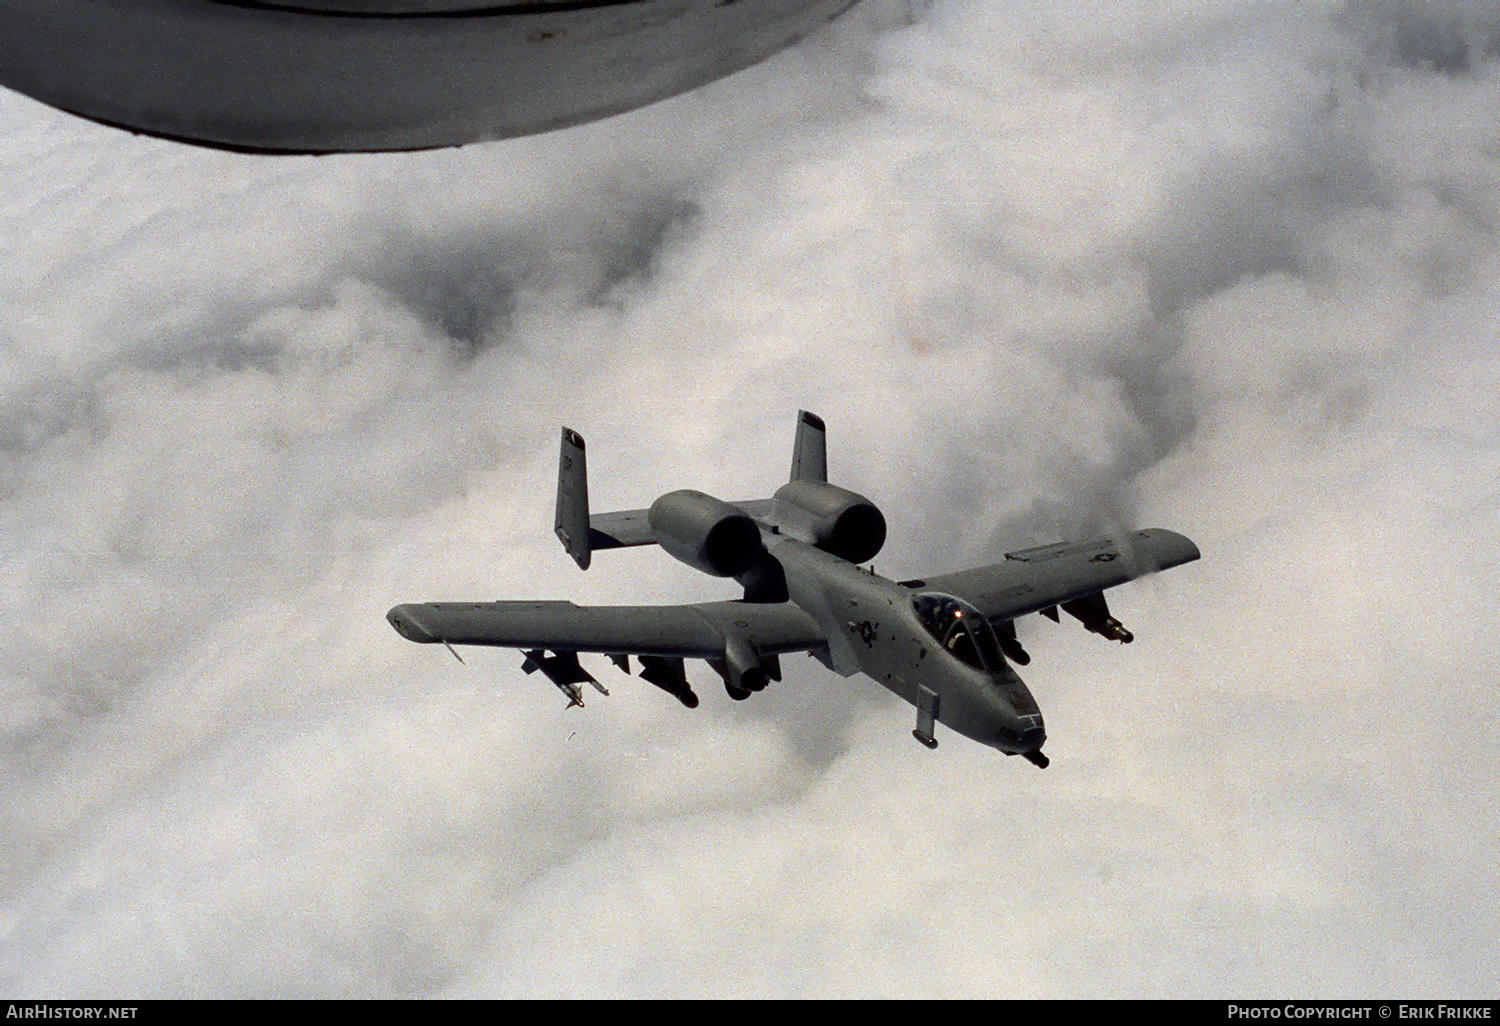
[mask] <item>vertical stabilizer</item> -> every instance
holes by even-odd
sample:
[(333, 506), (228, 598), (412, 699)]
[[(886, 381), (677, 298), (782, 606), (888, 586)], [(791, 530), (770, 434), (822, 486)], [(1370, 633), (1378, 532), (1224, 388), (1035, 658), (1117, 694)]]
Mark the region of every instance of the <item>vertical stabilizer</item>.
[(562, 427), (556, 504), (555, 531), (567, 552), (583, 570), (588, 569), (591, 557), (589, 508), (584, 439), (570, 428)]
[(806, 411), (799, 411), (790, 476), (790, 481), (808, 481), (827, 482), (825, 426), (822, 418)]

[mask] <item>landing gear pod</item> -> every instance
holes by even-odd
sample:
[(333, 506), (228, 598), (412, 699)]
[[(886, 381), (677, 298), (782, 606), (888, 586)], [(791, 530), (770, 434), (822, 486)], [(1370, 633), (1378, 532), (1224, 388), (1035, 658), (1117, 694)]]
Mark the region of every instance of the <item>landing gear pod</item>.
[(774, 654), (761, 655), (749, 641), (740, 636), (731, 636), (727, 639), (725, 658), (708, 660), (709, 665), (723, 677), (727, 692), (732, 699), (741, 701), (749, 697), (750, 693), (762, 691), (771, 680), (782, 680), (779, 657)]
[(995, 633), (1002, 653), (1013, 662), (1019, 665), (1028, 665), (1030, 661), (1030, 655), (1018, 641), (1013, 620), (1005, 620), (995, 626)]

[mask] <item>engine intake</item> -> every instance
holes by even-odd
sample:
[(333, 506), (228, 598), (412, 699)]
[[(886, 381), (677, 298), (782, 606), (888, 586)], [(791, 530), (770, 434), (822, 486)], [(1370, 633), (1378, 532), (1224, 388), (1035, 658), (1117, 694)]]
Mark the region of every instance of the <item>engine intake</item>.
[(795, 480), (781, 487), (775, 494), (774, 517), (785, 534), (854, 563), (865, 562), (879, 552), (886, 538), (886, 520), (875, 505), (863, 496), (827, 483), (807, 480)]
[(648, 513), (648, 520), (657, 541), (666, 552), (687, 565), (714, 576), (735, 577), (747, 571), (759, 558), (764, 549), (757, 524), (738, 508), (697, 490), (679, 490), (663, 495), (654, 502)]

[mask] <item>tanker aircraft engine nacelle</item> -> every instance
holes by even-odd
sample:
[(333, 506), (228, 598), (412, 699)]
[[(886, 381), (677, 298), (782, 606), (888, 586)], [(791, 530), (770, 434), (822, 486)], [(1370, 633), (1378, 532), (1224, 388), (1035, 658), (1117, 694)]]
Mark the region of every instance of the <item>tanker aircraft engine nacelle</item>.
[(133, 131), (221, 149), (281, 154), (425, 149), (542, 132), (603, 118), (689, 90), (755, 64), (839, 15), (856, 0), (66, 0), (0, 0), (0, 84), (65, 111)]
[(1017, 637), (1015, 619), (1035, 612), (1059, 622), (1064, 611), (1104, 638), (1128, 643), (1134, 636), (1111, 615), (1102, 592), (1138, 577), (1200, 558), (1194, 542), (1169, 530), (1148, 529), (1121, 536), (1061, 542), (1008, 552), (1002, 561), (976, 568), (894, 583), (859, 565), (879, 552), (887, 535), (885, 518), (869, 499), (828, 483), (823, 420), (805, 411), (799, 414), (789, 480), (772, 498), (725, 502), (695, 490), (664, 494), (648, 509), (590, 513), (584, 440), (577, 432), (562, 428), (554, 529), (568, 554), (585, 570), (595, 550), (655, 544), (696, 570), (743, 584), (744, 598), (676, 605), (582, 607), (566, 601), (433, 602), (397, 605), (386, 616), (397, 632), (412, 642), (495, 646), (521, 650), (526, 672), (542, 671), (575, 704), (582, 704), (582, 682), (605, 690), (579, 662), (578, 653), (604, 654), (628, 674), (635, 655), (640, 677), (693, 708), (700, 704), (685, 675), (685, 660), (702, 659), (721, 676), (730, 698), (742, 700), (782, 677), (781, 655), (805, 652), (844, 677), (861, 672), (916, 708), (914, 737), (928, 748), (937, 748), (936, 725), (1044, 768), (1046, 732), (1040, 707), (1012, 666), (1032, 661)]

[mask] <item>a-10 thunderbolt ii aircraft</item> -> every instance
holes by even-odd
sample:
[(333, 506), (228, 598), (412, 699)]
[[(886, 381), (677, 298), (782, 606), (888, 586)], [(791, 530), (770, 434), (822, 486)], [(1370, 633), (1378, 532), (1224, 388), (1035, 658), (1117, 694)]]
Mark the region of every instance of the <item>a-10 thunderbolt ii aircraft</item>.
[(741, 700), (783, 676), (779, 656), (804, 650), (844, 677), (861, 671), (916, 707), (915, 738), (934, 749), (936, 724), (1045, 768), (1043, 718), (1031, 693), (1010, 665), (1030, 662), (1013, 629), (1015, 618), (1037, 612), (1059, 622), (1059, 608), (1107, 639), (1130, 643), (1133, 635), (1110, 615), (1102, 590), (1200, 557), (1194, 542), (1175, 532), (1149, 528), (1124, 537), (1054, 544), (1008, 553), (1000, 564), (896, 583), (858, 565), (877, 554), (886, 538), (886, 519), (867, 498), (826, 482), (825, 424), (805, 410), (799, 414), (790, 479), (768, 500), (725, 502), (695, 490), (678, 490), (659, 497), (649, 509), (589, 514), (584, 440), (568, 427), (562, 430), (555, 530), (569, 554), (586, 570), (594, 550), (653, 544), (703, 573), (734, 579), (745, 588), (743, 599), (672, 606), (578, 606), (566, 601), (441, 602), (397, 605), (386, 616), (402, 637), (418, 642), (507, 647), (524, 651), (524, 672), (542, 671), (575, 705), (583, 705), (581, 682), (609, 693), (579, 662), (579, 653), (604, 653), (628, 673), (632, 654), (641, 664), (640, 676), (693, 708), (699, 703), (684, 674), (684, 659), (702, 658), (722, 676), (730, 697)]

